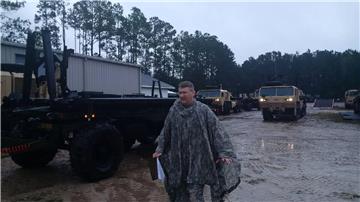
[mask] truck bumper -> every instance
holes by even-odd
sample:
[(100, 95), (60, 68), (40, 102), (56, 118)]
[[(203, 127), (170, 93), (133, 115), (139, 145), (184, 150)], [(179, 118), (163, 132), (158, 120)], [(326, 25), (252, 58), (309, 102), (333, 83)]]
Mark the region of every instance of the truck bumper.
[(271, 114), (279, 117), (282, 116), (280, 117), (294, 116), (295, 112), (295, 108), (262, 108), (263, 111), (267, 111), (271, 113)]

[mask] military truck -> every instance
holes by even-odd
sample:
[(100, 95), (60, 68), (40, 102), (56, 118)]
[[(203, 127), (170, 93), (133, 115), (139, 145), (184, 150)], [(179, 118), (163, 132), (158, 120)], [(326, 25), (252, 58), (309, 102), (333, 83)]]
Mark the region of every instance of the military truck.
[(276, 118), (285, 118), (291, 120), (296, 120), (306, 115), (306, 103), (304, 93), (298, 88), (294, 86), (274, 84), (269, 84), (265, 85), (260, 88), (259, 97), (259, 105), (262, 112), (263, 117), (264, 121), (270, 121)]
[(254, 93), (246, 94), (241, 95), (241, 108), (245, 110), (246, 111), (250, 111), (255, 108), (255, 109), (260, 110), (259, 105), (259, 89), (256, 89)]
[[(154, 98), (154, 81), (151, 97), (136, 95), (115, 95), (98, 92), (77, 92), (68, 88), (66, 70), (68, 66), (67, 58), (71, 52), (64, 48), (63, 59), (61, 63), (61, 74), (60, 78), (61, 96), (57, 96), (56, 87), (54, 56), (51, 46), (49, 30), (43, 30), (42, 34), (43, 38), (44, 58), (38, 58), (35, 54), (35, 34), (29, 31), (26, 49), (25, 65), (20, 67), (24, 74), (23, 97), (18, 99), (10, 96), (5, 97), (1, 106), (1, 154), (8, 154), (15, 163), (25, 168), (34, 168), (44, 166), (52, 160), (59, 149), (68, 150), (70, 154), (70, 161), (74, 172), (86, 181), (95, 181), (112, 176), (116, 171), (124, 156), (124, 152), (132, 146), (136, 140), (142, 143), (152, 145), (160, 132), (167, 114), (175, 99), (162, 98), (160, 82), (158, 82), (160, 98)], [(35, 61), (38, 60), (45, 62), (48, 98), (34, 98), (30, 97), (32, 77), (37, 72)], [(2, 64), (2, 71), (6, 65), (10, 70), (13, 65)]]
[(350, 89), (352, 90), (348, 90), (345, 92), (344, 101), (346, 110), (347, 109), (352, 109), (354, 105), (354, 100), (357, 95), (359, 91), (360, 90), (354, 89)]
[(229, 91), (220, 88), (216, 89), (207, 89), (199, 90), (197, 93), (196, 97), (206, 104), (217, 114), (230, 114), (231, 110), (235, 111), (233, 112), (237, 112), (241, 109), (240, 108), (239, 102), (235, 99), (233, 97)]

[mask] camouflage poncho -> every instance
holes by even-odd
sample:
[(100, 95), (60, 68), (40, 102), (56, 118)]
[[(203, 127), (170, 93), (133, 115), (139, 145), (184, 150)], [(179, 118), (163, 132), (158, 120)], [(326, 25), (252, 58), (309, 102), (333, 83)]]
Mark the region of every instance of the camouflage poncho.
[(226, 157), (237, 158), (233, 151), (233, 147), (227, 134), (222, 127), (218, 119), (208, 106), (198, 101), (194, 101), (193, 105), (186, 109), (177, 99), (170, 109), (164, 124), (163, 130), (158, 138), (158, 146), (156, 151), (162, 153), (160, 160), (166, 177), (165, 184), (168, 190), (175, 189), (183, 183), (202, 184), (209, 184), (207, 185), (219, 184), (215, 161), (221, 157)]

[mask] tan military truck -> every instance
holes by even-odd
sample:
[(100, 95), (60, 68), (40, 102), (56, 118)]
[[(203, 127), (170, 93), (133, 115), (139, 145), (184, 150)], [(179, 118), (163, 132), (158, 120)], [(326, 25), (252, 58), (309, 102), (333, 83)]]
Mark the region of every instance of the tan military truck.
[(345, 98), (344, 96), (345, 108), (348, 109), (352, 109), (354, 105), (354, 100), (357, 95), (359, 91), (360, 90), (352, 89), (351, 90), (347, 90), (345, 93)]
[(304, 93), (298, 88), (294, 86), (283, 85), (279, 85), (271, 86), (273, 85), (268, 85), (260, 88), (259, 93), (259, 105), (262, 112), (263, 117), (264, 121), (269, 121), (275, 118), (285, 118), (289, 120), (296, 120), (302, 117), (306, 114), (306, 103)]
[(206, 104), (217, 114), (230, 114), (231, 110), (235, 110), (236, 112), (237, 106), (237, 102), (232, 100), (232, 95), (229, 91), (219, 88), (221, 89), (209, 89), (199, 90), (197, 93), (197, 98), (202, 102)]

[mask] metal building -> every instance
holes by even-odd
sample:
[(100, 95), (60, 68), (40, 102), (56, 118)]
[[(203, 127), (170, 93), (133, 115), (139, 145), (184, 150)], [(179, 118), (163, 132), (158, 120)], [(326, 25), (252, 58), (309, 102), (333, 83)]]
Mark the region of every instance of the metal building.
[(126, 94), (139, 94), (141, 90), (141, 66), (137, 65), (119, 62), (101, 58), (99, 57), (94, 57), (86, 56), (78, 54), (74, 54), (69, 57), (69, 65), (67, 73), (68, 79), (67, 81), (69, 89), (79, 91), (90, 91), (103, 92), (109, 94), (115, 94), (119, 95)]
[[(1, 64), (16, 64), (23, 65), (25, 62), (25, 45), (3, 41), (1, 41)], [(7, 72), (1, 71), (1, 99), (5, 96), (10, 94), (12, 92), (20, 96), (21, 94), (23, 82), (23, 73)], [(33, 77), (32, 87), (32, 91), (36, 89), (35, 81), (35, 77)], [(34, 92), (30, 95), (34, 96)]]
[[(67, 73), (67, 83), (70, 90), (83, 91), (88, 91), (101, 92), (109, 94), (115, 94), (119, 95), (126, 94), (139, 94), (141, 91), (141, 66), (137, 65), (114, 61), (106, 59), (100, 57), (88, 56), (77, 54), (72, 54), (69, 59), (69, 63)], [(1, 64), (18, 64), (23, 65), (25, 62), (25, 51), (26, 47), (25, 45), (1, 41)], [(1, 98), (6, 95), (7, 95), (12, 91), (16, 94), (21, 95), (22, 85), (22, 73), (10, 73), (1, 71)], [(61, 52), (55, 52), (61, 59)], [(33, 85), (35, 82), (33, 79)]]

